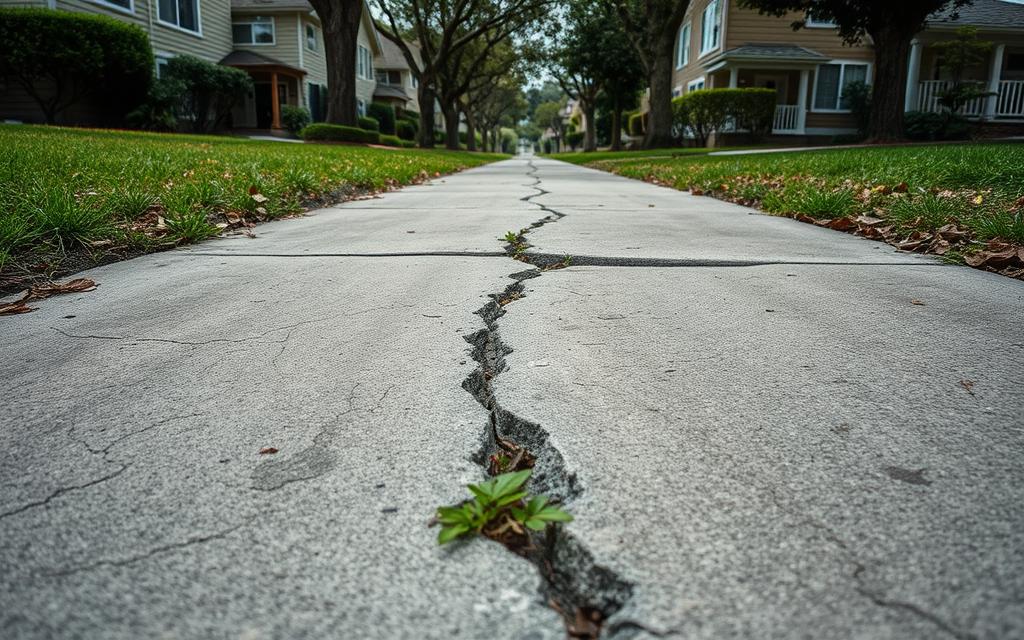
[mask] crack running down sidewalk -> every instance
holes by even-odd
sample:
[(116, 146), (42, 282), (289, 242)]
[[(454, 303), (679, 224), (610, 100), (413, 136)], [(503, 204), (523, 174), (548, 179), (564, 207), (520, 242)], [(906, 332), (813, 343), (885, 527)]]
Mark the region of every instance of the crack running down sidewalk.
[[(492, 380), (508, 368), (504, 357), (513, 350), (502, 341), (499, 334), (498, 319), (506, 314), (506, 306), (526, 296), (523, 282), (541, 276), (544, 269), (552, 265), (532, 265), (541, 267), (509, 274), (514, 283), (501, 291), (490, 295), (491, 300), (476, 312), (484, 321), (485, 328), (464, 337), (472, 346), (472, 356), (478, 365), (462, 384), (487, 411), (489, 418), (483, 437), (483, 446), (471, 459), (490, 473), (492, 456), (517, 452), (533, 469), (530, 485), (533, 493), (548, 496), (553, 502), (568, 506), (584, 491), (573, 472), (568, 469), (561, 453), (551, 442), (547, 431), (540, 425), (524, 419), (501, 406), (493, 394)], [(541, 592), (548, 604), (564, 617), (568, 636), (578, 638), (599, 638), (603, 622), (623, 607), (632, 595), (633, 585), (609, 569), (597, 564), (588, 549), (563, 527), (552, 527), (534, 536), (529, 549), (512, 549), (532, 562), (537, 568), (542, 579)], [(521, 199), (539, 207), (547, 215), (518, 233), (516, 245), (522, 248), (526, 235), (532, 230), (557, 221), (566, 215), (531, 200), (549, 192), (541, 188), (536, 166), (530, 160), (527, 175), (536, 181), (530, 186), (538, 192)], [(510, 244), (505, 248), (509, 257), (531, 264), (530, 256), (517, 250), (517, 246)]]

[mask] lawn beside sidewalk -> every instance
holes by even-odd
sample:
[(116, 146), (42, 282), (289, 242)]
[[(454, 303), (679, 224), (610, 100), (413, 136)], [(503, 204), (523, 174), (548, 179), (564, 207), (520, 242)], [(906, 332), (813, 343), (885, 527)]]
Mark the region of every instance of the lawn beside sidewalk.
[(299, 214), (309, 209), (476, 166), (505, 157), (492, 154), (404, 149), (389, 149), (344, 145), (289, 144), (233, 138), (0, 124), (0, 291), (12, 291), (27, 283), (69, 273), (89, 266), (194, 242), (223, 233), (247, 233), (258, 222)]
[(890, 146), (731, 156), (682, 155), (662, 158), (640, 157), (645, 151), (588, 161), (585, 165), (633, 178), (760, 208), (765, 212), (889, 242), (901, 249), (942, 255), (950, 262), (963, 263), (1024, 279), (1024, 143), (969, 143), (959, 144)]

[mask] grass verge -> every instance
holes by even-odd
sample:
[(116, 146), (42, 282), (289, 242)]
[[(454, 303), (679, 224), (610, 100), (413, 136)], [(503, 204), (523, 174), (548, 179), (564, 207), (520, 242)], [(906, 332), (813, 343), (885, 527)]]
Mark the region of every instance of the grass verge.
[(685, 155), (660, 158), (628, 156), (588, 161), (587, 165), (625, 176), (763, 209), (764, 211), (885, 241), (901, 249), (942, 255), (950, 262), (962, 263), (1024, 279), (1024, 144), (1008, 143), (955, 144), (862, 148), (732, 156)]
[(299, 214), (305, 210), (487, 163), (504, 156), (490, 154), (330, 145), (301, 145), (223, 137), (160, 134), (0, 124), (0, 292), (18, 290), (37, 280), (55, 277), (100, 264), (202, 240), (223, 233), (247, 233), (258, 222)]

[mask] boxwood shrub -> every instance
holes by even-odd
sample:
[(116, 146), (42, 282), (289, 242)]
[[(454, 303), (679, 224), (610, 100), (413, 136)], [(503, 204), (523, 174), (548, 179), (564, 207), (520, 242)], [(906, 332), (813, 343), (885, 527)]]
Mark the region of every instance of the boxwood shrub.
[(380, 128), (378, 120), (372, 117), (364, 116), (360, 116), (357, 121), (358, 123), (358, 127), (365, 130), (379, 132)]
[(380, 132), (353, 127), (323, 123), (315, 123), (304, 128), (300, 136), (307, 141), (331, 141), (376, 144), (380, 142)]
[(414, 142), (402, 139), (393, 135), (380, 135), (380, 144), (396, 147), (409, 148), (413, 148), (416, 146)]
[(94, 120), (107, 125), (121, 125), (125, 115), (145, 101), (153, 79), (154, 59), (147, 34), (140, 28), (109, 17), (48, 9), (0, 8), (0, 77), (22, 87), (29, 95), (33, 95), (47, 123), (56, 123), (68, 108), (87, 100), (99, 108)]
[(368, 106), (367, 115), (377, 120), (379, 124), (379, 130), (382, 134), (393, 135), (396, 133), (395, 124), (396, 117), (394, 107), (389, 104), (377, 102), (373, 102)]
[(398, 120), (396, 123), (396, 135), (403, 140), (410, 141), (415, 140), (417, 131), (416, 126), (407, 120)]

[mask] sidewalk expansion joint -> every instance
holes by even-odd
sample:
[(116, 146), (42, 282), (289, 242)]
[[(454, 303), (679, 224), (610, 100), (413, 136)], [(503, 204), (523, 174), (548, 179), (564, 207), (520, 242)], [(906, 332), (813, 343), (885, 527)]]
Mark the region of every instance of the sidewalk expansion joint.
[[(500, 338), (498, 320), (506, 315), (506, 307), (526, 296), (523, 282), (541, 276), (545, 268), (534, 268), (510, 274), (513, 284), (489, 296), (491, 300), (476, 312), (484, 322), (485, 328), (463, 337), (472, 345), (471, 355), (478, 365), (461, 385), (488, 411), (488, 421), (483, 434), (481, 448), (470, 458), (492, 475), (532, 467), (530, 490), (535, 495), (547, 495), (554, 504), (569, 505), (585, 490), (543, 427), (501, 406), (493, 392), (492, 381), (508, 369), (505, 358), (513, 350)], [(598, 564), (586, 546), (563, 526), (550, 526), (544, 531), (531, 534), (527, 545), (506, 543), (507, 548), (535, 564), (541, 578), (540, 592), (547, 604), (563, 616), (568, 636), (574, 638), (599, 638), (604, 622), (625, 605), (632, 595), (634, 586), (608, 568)], [(524, 242), (523, 237), (531, 230), (560, 219), (565, 215), (530, 201), (546, 192), (541, 188), (536, 166), (530, 161), (528, 175), (537, 181), (532, 186), (539, 193), (522, 199), (541, 208), (547, 215), (519, 233), (516, 243), (507, 245), (505, 254), (523, 262), (529, 262), (518, 249)], [(512, 461), (503, 465), (498, 460)]]

